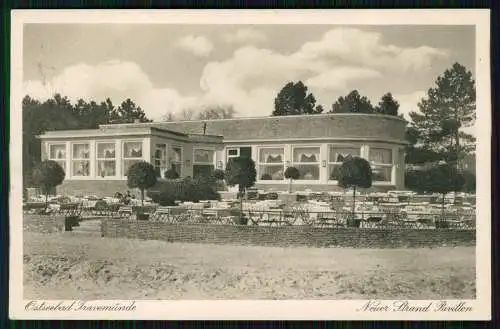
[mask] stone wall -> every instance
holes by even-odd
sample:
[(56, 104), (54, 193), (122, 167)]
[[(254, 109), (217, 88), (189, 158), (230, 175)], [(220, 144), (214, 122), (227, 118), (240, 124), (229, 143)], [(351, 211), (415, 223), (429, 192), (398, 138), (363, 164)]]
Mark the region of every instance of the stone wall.
[(375, 248), (433, 247), (438, 246), (475, 245), (475, 230), (413, 229), (396, 230), (376, 229), (339, 228), (332, 229), (316, 228), (305, 226), (273, 227), (244, 226), (230, 225), (188, 225), (141, 221), (133, 221), (108, 219), (102, 221), (102, 233), (104, 237), (145, 239), (150, 240), (161, 240), (171, 242), (180, 242), (203, 243), (281, 246), (344, 247)]
[(64, 226), (65, 220), (64, 216), (55, 216), (39, 215), (35, 215), (23, 214), (23, 230), (25, 231), (39, 233), (46, 233), (44, 234), (60, 232), (64, 231)]

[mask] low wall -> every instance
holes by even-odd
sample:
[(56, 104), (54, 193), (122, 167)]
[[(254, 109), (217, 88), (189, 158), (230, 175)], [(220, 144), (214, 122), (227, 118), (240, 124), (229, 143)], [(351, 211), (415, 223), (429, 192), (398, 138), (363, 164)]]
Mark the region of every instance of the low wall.
[(315, 228), (307, 226), (272, 227), (225, 225), (194, 225), (176, 224), (142, 221), (132, 221), (107, 219), (102, 221), (102, 233), (104, 237), (123, 238), (130, 238), (176, 242), (227, 244), (260, 245), (275, 246), (302, 246), (325, 247), (331, 246), (342, 247), (377, 248), (422, 247), (468, 245), (475, 246), (475, 230), (415, 229), (393, 230), (375, 229), (339, 228), (333, 229)]
[(64, 230), (65, 219), (64, 216), (57, 216), (37, 215), (23, 214), (23, 229), (24, 231), (40, 233), (53, 233), (65, 231)]

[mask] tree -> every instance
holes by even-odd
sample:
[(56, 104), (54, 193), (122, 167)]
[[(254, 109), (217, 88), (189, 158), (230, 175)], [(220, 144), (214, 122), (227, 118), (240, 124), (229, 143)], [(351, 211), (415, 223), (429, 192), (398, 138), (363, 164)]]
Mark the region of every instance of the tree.
[(374, 109), (371, 103), (368, 98), (364, 96), (362, 97), (357, 90), (352, 90), (347, 96), (343, 97), (339, 97), (337, 101), (333, 104), (330, 113), (365, 113), (369, 114), (374, 113)]
[(165, 171), (164, 176), (167, 179), (177, 179), (179, 178), (179, 174), (172, 168)]
[(225, 119), (229, 119), (233, 118), (236, 112), (232, 106), (218, 106), (210, 107), (206, 108), (196, 116), (200, 120), (206, 120)]
[(338, 175), (338, 185), (344, 188), (353, 188), (353, 200), (352, 213), (354, 216), (355, 210), (355, 206), (356, 188), (370, 188), (372, 185), (372, 172), (371, 167), (369, 162), (363, 158), (357, 157), (347, 156), (339, 168)]
[(382, 96), (381, 100), (378, 105), (374, 108), (374, 112), (380, 114), (390, 115), (394, 116), (398, 116), (398, 110), (400, 106), (400, 104), (394, 99), (393, 95), (389, 92)]
[(465, 155), (474, 151), (475, 137), (462, 131), (461, 128), (473, 126), (475, 119), (476, 98), (475, 91), (475, 82), (472, 78), (472, 73), (456, 62), (452, 67), (439, 76), (435, 83), (435, 87), (429, 89), (426, 97), (418, 104), (420, 113), (414, 112), (410, 113), (413, 128), (419, 132), (418, 140), (419, 148), (432, 151), (439, 154), (441, 160), (459, 167), (459, 162)]
[(130, 99), (128, 98), (117, 108), (112, 112), (111, 119), (112, 123), (133, 123), (137, 120), (140, 122), (152, 122), (146, 116), (145, 112), (139, 107)]
[(294, 167), (289, 167), (285, 170), (284, 177), (290, 180), (289, 185), (289, 193), (293, 192), (292, 191), (292, 181), (297, 179), (300, 177), (300, 173), (298, 169)]
[(48, 206), (48, 196), (49, 192), (64, 181), (65, 175), (64, 169), (55, 161), (47, 160), (40, 163), (35, 169), (33, 173), (33, 179), (36, 186), (42, 189), (42, 191), (45, 195), (45, 211)]
[(323, 109), (322, 105), (315, 106), (316, 100), (312, 93), (307, 93), (308, 89), (301, 80), (296, 83), (292, 82), (287, 83), (276, 96), (274, 110), (271, 115), (276, 116), (296, 115), (305, 114), (317, 114), (322, 113)]
[(230, 158), (227, 164), (225, 174), (226, 179), (226, 183), (230, 186), (238, 185), (239, 190), (238, 195), (239, 200), (240, 198), (240, 210), (242, 213), (243, 203), (243, 197), (247, 188), (251, 187), (255, 184), (256, 178), (256, 173), (255, 162), (251, 158), (241, 157), (234, 158)]
[(144, 191), (154, 186), (157, 182), (157, 178), (155, 169), (153, 165), (145, 161), (141, 161), (131, 165), (127, 173), (127, 183), (128, 187), (133, 188), (138, 188), (141, 192), (141, 204), (143, 207), (144, 195)]
[(443, 218), (444, 216), (444, 209), (445, 195), (450, 192), (460, 191), (465, 182), (464, 178), (458, 169), (452, 164), (443, 163), (432, 166), (423, 172), (421, 179), (424, 180), (424, 185), (427, 191), (442, 194), (442, 203), (441, 212)]

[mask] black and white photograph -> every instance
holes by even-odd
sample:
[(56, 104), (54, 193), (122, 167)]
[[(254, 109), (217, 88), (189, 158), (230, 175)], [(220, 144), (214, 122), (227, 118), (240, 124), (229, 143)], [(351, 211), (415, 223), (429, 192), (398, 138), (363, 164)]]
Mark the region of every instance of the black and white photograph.
[(12, 17), (11, 186), (11, 315), (26, 318), (222, 318), (247, 317), (284, 318), (486, 319), (490, 318), (490, 148), (489, 11), (465, 10), (450, 19), (446, 11), (261, 11), (148, 11), (49, 11), (14, 11)]

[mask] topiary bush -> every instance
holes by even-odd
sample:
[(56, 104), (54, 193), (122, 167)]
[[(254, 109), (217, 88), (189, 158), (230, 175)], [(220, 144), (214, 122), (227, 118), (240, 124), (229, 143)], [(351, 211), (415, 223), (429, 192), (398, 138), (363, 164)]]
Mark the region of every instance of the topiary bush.
[(141, 205), (145, 204), (144, 203), (144, 191), (154, 186), (157, 182), (157, 178), (154, 166), (146, 161), (142, 161), (133, 164), (129, 169), (127, 173), (127, 186), (131, 188), (138, 188), (141, 192)]
[(49, 192), (59, 185), (64, 181), (65, 177), (65, 173), (63, 168), (55, 161), (47, 160), (42, 162), (34, 169), (33, 176), (34, 183), (37, 187), (41, 188), (45, 196), (45, 209), (47, 209), (48, 203), (48, 196)]

